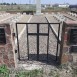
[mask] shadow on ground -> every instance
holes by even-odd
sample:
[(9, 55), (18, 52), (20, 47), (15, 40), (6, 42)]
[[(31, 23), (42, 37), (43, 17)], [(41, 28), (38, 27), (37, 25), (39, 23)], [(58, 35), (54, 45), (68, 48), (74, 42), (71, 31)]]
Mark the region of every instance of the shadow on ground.
[[(48, 61), (47, 58), (47, 54), (39, 54), (39, 58), (38, 62), (40, 62), (45, 64), (54, 66), (58, 66), (59, 64), (58, 59), (59, 61), (59, 57), (57, 57), (57, 62), (56, 60), (56, 56), (54, 55), (48, 54)], [(27, 60), (28, 61), (37, 61), (37, 54), (29, 54), (29, 60)], [(23, 60), (22, 58), (21, 61), (23, 61)], [(24, 59), (25, 62), (26, 60)]]

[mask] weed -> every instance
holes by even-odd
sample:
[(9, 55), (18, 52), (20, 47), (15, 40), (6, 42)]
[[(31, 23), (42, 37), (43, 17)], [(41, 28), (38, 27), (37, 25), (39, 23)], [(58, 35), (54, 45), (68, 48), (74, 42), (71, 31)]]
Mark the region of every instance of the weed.
[(0, 76), (5, 77), (9, 77), (9, 71), (5, 65), (1, 65), (3, 66), (0, 66)]

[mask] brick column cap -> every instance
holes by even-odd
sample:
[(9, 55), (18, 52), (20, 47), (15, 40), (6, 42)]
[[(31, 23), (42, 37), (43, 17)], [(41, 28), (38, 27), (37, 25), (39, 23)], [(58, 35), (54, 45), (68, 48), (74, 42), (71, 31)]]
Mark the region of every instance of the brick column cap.
[(77, 25), (77, 21), (69, 20), (64, 22), (67, 24), (72, 25), (74, 25), (72, 24)]

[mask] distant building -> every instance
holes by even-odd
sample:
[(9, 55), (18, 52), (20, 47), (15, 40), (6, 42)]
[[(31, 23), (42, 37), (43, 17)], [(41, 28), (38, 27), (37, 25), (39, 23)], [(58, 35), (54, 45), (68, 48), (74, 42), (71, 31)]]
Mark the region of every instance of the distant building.
[(69, 7), (71, 12), (77, 13), (77, 5), (70, 5)]
[(44, 5), (45, 7), (46, 8), (50, 7), (50, 4), (46, 4)]
[(58, 7), (67, 8), (69, 7), (69, 4), (59, 4)]
[(51, 7), (53, 7), (53, 5), (51, 4), (43, 4), (41, 5), (42, 9), (43, 9)]
[(69, 5), (69, 8), (77, 8), (77, 5)]
[(36, 14), (39, 15), (41, 14), (41, 0), (36, 0)]

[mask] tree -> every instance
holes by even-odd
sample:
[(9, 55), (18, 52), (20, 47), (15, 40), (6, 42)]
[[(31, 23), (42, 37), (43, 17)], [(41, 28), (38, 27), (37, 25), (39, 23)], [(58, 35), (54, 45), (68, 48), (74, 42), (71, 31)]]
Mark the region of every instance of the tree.
[(8, 2), (6, 5), (10, 5)]
[(4, 2), (3, 5), (6, 5), (6, 2)]
[(19, 5), (17, 8), (19, 11), (21, 9)]

